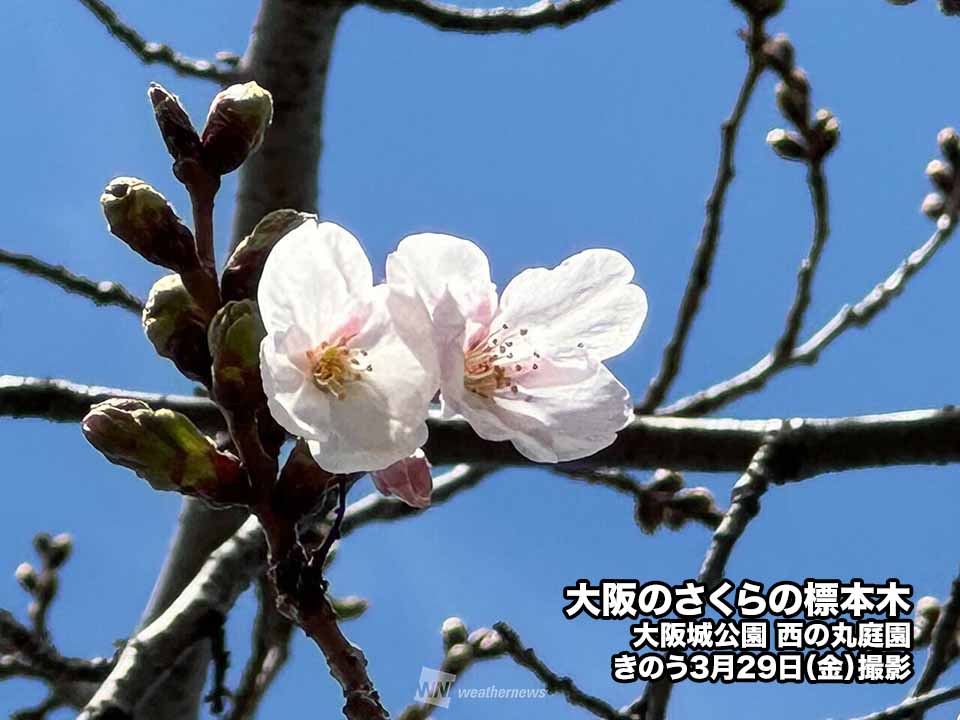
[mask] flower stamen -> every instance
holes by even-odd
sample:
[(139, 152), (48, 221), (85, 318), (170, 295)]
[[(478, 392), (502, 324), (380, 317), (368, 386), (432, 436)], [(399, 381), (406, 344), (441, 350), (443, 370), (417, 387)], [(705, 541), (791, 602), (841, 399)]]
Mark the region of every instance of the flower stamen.
[(334, 343), (324, 342), (306, 353), (310, 368), (310, 373), (314, 386), (342, 401), (346, 396), (346, 385), (362, 378), (362, 373), (372, 371), (373, 367), (370, 363), (364, 368), (359, 367), (361, 363), (356, 356), (366, 356), (368, 352), (349, 349), (349, 337), (343, 337)]

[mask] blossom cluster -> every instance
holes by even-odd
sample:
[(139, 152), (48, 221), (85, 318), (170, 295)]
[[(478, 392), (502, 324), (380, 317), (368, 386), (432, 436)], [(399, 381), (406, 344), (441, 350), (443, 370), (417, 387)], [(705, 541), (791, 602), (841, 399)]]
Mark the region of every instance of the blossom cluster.
[(305, 439), (318, 465), (333, 473), (371, 472), (379, 489), (420, 507), (428, 504), (431, 487), (428, 467), (420, 449), (427, 441), (430, 406), (439, 396), (442, 417), (463, 417), (484, 440), (510, 441), (522, 455), (536, 462), (555, 463), (589, 456), (612, 443), (634, 414), (628, 391), (602, 363), (631, 347), (646, 317), (646, 295), (633, 281), (634, 268), (621, 253), (597, 248), (574, 255), (553, 269), (535, 268), (519, 273), (498, 296), (484, 251), (468, 240), (441, 234), (418, 234), (404, 238), (386, 260), (386, 282), (374, 285), (372, 267), (358, 240), (340, 225), (309, 219), (283, 236), (269, 253), (258, 288), (258, 303), (267, 334), (261, 345), (261, 375), (271, 414), (289, 433)]

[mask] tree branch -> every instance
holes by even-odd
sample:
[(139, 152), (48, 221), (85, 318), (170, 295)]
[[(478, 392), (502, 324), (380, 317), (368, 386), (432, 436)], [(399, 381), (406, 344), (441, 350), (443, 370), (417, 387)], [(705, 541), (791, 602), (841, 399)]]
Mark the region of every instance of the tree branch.
[(680, 369), (687, 340), (709, 282), (721, 228), (721, 220), (727, 191), (735, 175), (733, 160), (740, 125), (764, 67), (760, 52), (764, 35), (762, 23), (751, 21), (748, 33), (748, 67), (731, 114), (721, 125), (721, 150), (715, 183), (706, 204), (706, 216), (686, 288), (681, 302), (673, 335), (664, 350), (660, 370), (650, 383), (646, 395), (637, 408), (637, 413), (648, 414), (661, 404)]
[(528, 32), (548, 26), (563, 27), (576, 22), (613, 4), (617, 0), (541, 0), (519, 8), (463, 8), (455, 5), (427, 0), (357, 0), (381, 11), (408, 15), (441, 30), (483, 34), (503, 32)]
[(235, 71), (219, 68), (209, 61), (189, 58), (176, 51), (166, 44), (148, 41), (130, 25), (126, 24), (108, 4), (99, 0), (79, 0), (95, 16), (110, 34), (116, 38), (129, 49), (145, 64), (157, 63), (167, 66), (180, 75), (205, 78), (226, 84), (236, 77)]
[[(259, 522), (251, 516), (233, 536), (211, 554), (200, 571), (166, 610), (128, 642), (111, 673), (80, 716), (81, 720), (131, 720), (140, 702), (153, 688), (164, 680), (164, 672), (206, 637), (210, 619), (223, 618), (251, 581), (265, 571), (267, 559), (267, 543)], [(374, 493), (348, 506), (341, 531), (344, 536), (370, 522), (411, 516), (421, 512), (407, 506), (401, 501)], [(468, 467), (458, 467), (435, 479), (433, 505), (439, 505), (479, 481), (478, 476)]]
[(505, 644), (506, 651), (517, 664), (531, 671), (544, 685), (549, 694), (561, 693), (571, 705), (581, 707), (596, 716), (608, 720), (619, 720), (626, 717), (604, 700), (588, 694), (577, 687), (570, 677), (557, 675), (539, 659), (533, 649), (524, 645), (515, 630), (505, 622), (496, 622), (493, 627), (501, 636)]
[[(821, 474), (870, 467), (960, 463), (960, 409), (949, 406), (939, 410), (929, 409), (853, 417), (792, 419), (789, 439), (778, 449), (776, 475), (785, 482)], [(779, 419), (750, 420), (637, 416), (621, 433), (614, 444), (586, 459), (558, 465), (557, 469), (580, 470), (599, 467), (626, 467), (638, 469), (673, 468), (680, 471), (731, 472), (744, 468), (768, 432), (781, 424)], [(157, 407), (181, 411), (210, 432), (224, 427), (215, 404), (203, 398), (133, 392), (127, 390), (79, 385), (63, 380), (43, 380), (13, 376), (0, 376), (0, 416), (36, 417), (65, 422), (78, 422), (93, 403), (113, 397), (134, 397)], [(470, 464), (508, 466), (531, 466), (509, 443), (484, 441), (463, 420), (442, 420), (434, 413), (428, 420), (430, 435), (424, 450), (434, 465)]]
[[(960, 616), (960, 574), (953, 579), (949, 596), (942, 607), (938, 618), (933, 627), (927, 659), (919, 679), (907, 698), (917, 698), (931, 691), (940, 677), (944, 673), (955, 656), (956, 633)], [(924, 710), (920, 709), (911, 714), (912, 720), (922, 720)]]
[(74, 274), (61, 265), (53, 265), (26, 254), (20, 254), (0, 249), (0, 264), (15, 268), (26, 274), (42, 278), (60, 287), (68, 292), (88, 298), (100, 306), (115, 306), (123, 308), (139, 316), (143, 308), (144, 302), (119, 284), (111, 281), (99, 282)]
[(65, 657), (59, 654), (55, 648), (17, 621), (8, 611), (0, 609), (0, 651), (9, 651), (13, 654), (0, 654), (0, 680), (15, 676), (41, 679), (57, 687), (69, 682), (100, 682), (107, 676), (113, 664), (112, 660), (104, 658), (85, 659)]
[(908, 698), (898, 705), (890, 707), (884, 710), (861, 717), (855, 720), (898, 720), (909, 717), (915, 712), (927, 710), (955, 699), (960, 698), (960, 685), (947, 689), (936, 690), (916, 697)]
[[(731, 505), (714, 533), (698, 575), (698, 581), (710, 591), (721, 581), (726, 569), (726, 565), (733, 548), (742, 536), (751, 520), (757, 515), (760, 509), (760, 499), (771, 481), (780, 480), (773, 473), (774, 453), (779, 447), (778, 428), (774, 428), (753, 456), (748, 467), (731, 491)], [(628, 709), (627, 714), (631, 716), (637, 714), (645, 720), (664, 720), (673, 684), (667, 677), (648, 683), (641, 698)]]
[(746, 394), (760, 390), (774, 374), (789, 367), (816, 364), (821, 352), (843, 333), (854, 327), (864, 327), (880, 312), (888, 307), (893, 300), (902, 293), (910, 279), (927, 264), (952, 235), (955, 223), (942, 221), (929, 239), (902, 261), (895, 271), (854, 305), (845, 305), (825, 324), (805, 342), (792, 350), (787, 359), (778, 361), (774, 350), (745, 371), (731, 378), (656, 410), (657, 415), (684, 416), (704, 415), (719, 408)]

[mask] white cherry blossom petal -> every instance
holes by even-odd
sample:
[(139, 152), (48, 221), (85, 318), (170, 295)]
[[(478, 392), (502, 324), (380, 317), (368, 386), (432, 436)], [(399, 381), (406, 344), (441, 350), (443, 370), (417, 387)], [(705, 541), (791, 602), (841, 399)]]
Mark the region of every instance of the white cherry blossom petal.
[(295, 436), (326, 434), (322, 429), (330, 424), (329, 401), (311, 382), (306, 370), (306, 363), (297, 359), (304, 358), (309, 343), (305, 333), (295, 326), (286, 332), (265, 337), (261, 344), (261, 374), (269, 409), (274, 418), (281, 426)]
[(453, 236), (435, 233), (421, 233), (403, 238), (395, 252), (388, 256), (386, 268), (387, 282), (394, 285), (409, 284), (416, 288), (431, 315), (444, 293), (450, 291), (464, 315), (480, 323), (487, 323), (497, 308), (496, 286), (492, 283), (487, 257), (480, 248), (470, 241)]
[(631, 283), (634, 273), (632, 265), (621, 253), (605, 249), (591, 249), (572, 256), (553, 269), (537, 268), (525, 270), (511, 281), (502, 294), (498, 319), (515, 328), (529, 328), (532, 343), (555, 357), (584, 350), (599, 361), (618, 355), (631, 346), (640, 331), (647, 312), (646, 296), (641, 288)]

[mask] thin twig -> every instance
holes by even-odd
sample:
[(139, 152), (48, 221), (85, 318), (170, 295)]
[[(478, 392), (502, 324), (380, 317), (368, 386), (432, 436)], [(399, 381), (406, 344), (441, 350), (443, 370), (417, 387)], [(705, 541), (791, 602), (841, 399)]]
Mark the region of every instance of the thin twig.
[(784, 331), (774, 346), (772, 353), (778, 363), (788, 361), (796, 345), (805, 315), (812, 299), (812, 283), (829, 234), (829, 198), (821, 159), (811, 159), (808, 174), (808, 181), (814, 213), (814, 229), (811, 247), (798, 272), (795, 297), (787, 315)]
[(960, 697), (960, 685), (945, 689), (936, 690), (919, 696), (908, 698), (898, 705), (855, 719), (856, 720), (898, 720), (908, 717), (915, 712), (922, 712)]
[(764, 34), (762, 23), (751, 21), (748, 33), (748, 66), (731, 115), (721, 124), (721, 151), (714, 185), (706, 204), (706, 216), (686, 288), (681, 302), (673, 335), (664, 350), (660, 370), (650, 383), (646, 395), (637, 408), (637, 413), (648, 414), (661, 404), (680, 369), (687, 340), (709, 282), (719, 237), (726, 193), (735, 175), (733, 158), (741, 122), (764, 67), (760, 54)]
[(656, 414), (674, 416), (696, 416), (711, 412), (747, 394), (761, 389), (774, 374), (787, 368), (799, 365), (813, 365), (819, 359), (820, 353), (844, 332), (854, 327), (864, 327), (881, 311), (887, 308), (894, 299), (901, 294), (909, 280), (927, 264), (952, 235), (955, 224), (942, 218), (936, 230), (927, 241), (902, 261), (895, 271), (854, 305), (844, 305), (836, 314), (805, 342), (794, 349), (786, 360), (777, 361), (775, 353), (771, 352), (751, 367), (735, 376), (656, 410)]
[(124, 22), (110, 6), (100, 0), (80, 0), (81, 4), (88, 8), (110, 34), (116, 38), (127, 47), (145, 64), (159, 63), (167, 66), (180, 75), (205, 78), (224, 83), (231, 81), (235, 76), (234, 71), (221, 69), (209, 61), (186, 57), (166, 44), (148, 41), (131, 26)]
[(455, 5), (427, 0), (357, 0), (382, 11), (412, 16), (440, 30), (471, 33), (528, 32), (548, 26), (561, 27), (577, 22), (588, 16), (613, 4), (617, 0), (539, 0), (529, 5), (515, 8), (500, 7), (492, 8), (465, 8)]
[(278, 612), (272, 587), (264, 576), (257, 584), (258, 598), (258, 610), (253, 629), (253, 650), (245, 668), (239, 685), (233, 696), (233, 706), (225, 720), (248, 720), (254, 717), (261, 700), (288, 659), (293, 624)]
[[(748, 467), (731, 491), (731, 504), (714, 533), (698, 575), (698, 581), (711, 590), (721, 581), (726, 569), (727, 562), (734, 547), (745, 531), (749, 523), (759, 512), (761, 499), (773, 477), (772, 468), (774, 451), (778, 446), (777, 431), (773, 431), (755, 453)], [(628, 708), (627, 715), (638, 715), (646, 720), (664, 720), (673, 684), (667, 677), (659, 680), (648, 682), (641, 697)]]
[[(953, 580), (949, 597), (943, 605), (938, 618), (933, 627), (927, 659), (918, 681), (908, 696), (914, 698), (924, 695), (933, 689), (937, 681), (946, 670), (955, 656), (956, 633), (960, 616), (960, 573)], [(913, 720), (922, 720), (924, 712), (920, 709), (912, 715)]]
[(73, 273), (61, 265), (53, 265), (40, 260), (30, 255), (16, 253), (0, 249), (0, 264), (15, 268), (26, 274), (47, 280), (68, 292), (88, 298), (99, 306), (115, 306), (123, 308), (139, 316), (143, 309), (143, 301), (128, 291), (120, 284), (110, 281), (98, 282)]
[(544, 685), (549, 694), (561, 693), (571, 705), (583, 708), (594, 715), (607, 720), (621, 720), (625, 716), (607, 702), (589, 694), (578, 688), (570, 677), (557, 675), (536, 654), (532, 648), (526, 647), (515, 630), (505, 622), (496, 622), (493, 627), (503, 639), (506, 651), (517, 664), (531, 671)]
[(65, 682), (99, 682), (106, 678), (113, 666), (113, 661), (105, 658), (82, 659), (65, 657), (61, 655), (48, 643), (42, 640), (28, 628), (17, 621), (8, 611), (0, 609), (0, 650), (10, 651), (9, 655), (0, 655), (0, 679), (16, 675), (32, 677), (46, 680), (53, 684), (59, 684)]

